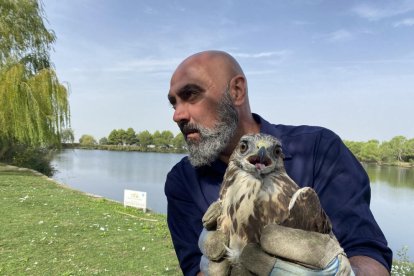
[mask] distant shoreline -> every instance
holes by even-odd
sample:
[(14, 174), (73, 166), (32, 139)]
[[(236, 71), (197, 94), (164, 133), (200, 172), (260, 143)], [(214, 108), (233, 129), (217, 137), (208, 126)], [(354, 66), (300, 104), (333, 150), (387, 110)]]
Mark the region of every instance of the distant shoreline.
[(414, 163), (406, 162), (384, 162), (378, 163), (380, 162), (374, 162), (360, 161), (361, 164), (374, 164), (380, 166), (392, 166), (406, 168), (414, 168)]
[[(137, 145), (100, 145), (82, 146), (77, 143), (72, 144), (62, 144), (62, 149), (74, 149), (97, 150), (120, 151), (126, 151), (157, 153), (167, 153), (186, 154), (189, 152), (185, 149), (179, 149), (171, 147), (144, 147)], [(393, 166), (405, 168), (414, 168), (414, 163), (406, 162), (374, 162), (362, 161), (358, 160), (363, 164), (374, 164), (380, 166)]]
[(140, 152), (163, 153), (173, 153), (184, 154), (189, 152), (185, 149), (179, 149), (171, 147), (150, 147), (148, 146), (146, 147), (138, 145), (94, 145), (86, 146), (76, 143), (72, 144), (62, 144), (62, 149), (75, 149), (96, 150), (119, 151), (125, 151), (130, 152), (128, 151)]

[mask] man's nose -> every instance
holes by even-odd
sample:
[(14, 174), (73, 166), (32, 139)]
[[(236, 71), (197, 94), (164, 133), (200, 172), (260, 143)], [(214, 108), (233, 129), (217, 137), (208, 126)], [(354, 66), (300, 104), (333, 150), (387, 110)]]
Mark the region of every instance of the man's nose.
[(190, 119), (189, 113), (187, 108), (186, 108), (185, 104), (177, 104), (175, 107), (175, 112), (174, 110), (173, 118), (174, 122), (179, 123), (177, 122), (185, 121), (189, 121)]

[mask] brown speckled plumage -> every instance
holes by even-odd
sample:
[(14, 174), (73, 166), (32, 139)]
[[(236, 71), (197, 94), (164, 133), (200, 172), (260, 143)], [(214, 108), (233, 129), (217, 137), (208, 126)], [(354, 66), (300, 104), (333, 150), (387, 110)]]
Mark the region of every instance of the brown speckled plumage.
[(222, 213), (218, 220), (218, 229), (230, 235), (229, 251), (230, 259), (237, 259), (238, 255), (246, 244), (250, 242), (259, 242), (261, 232), (264, 226), (273, 223), (289, 226), (300, 229), (325, 233), (330, 233), (331, 227), (329, 220), (321, 207), (317, 196), (312, 188), (300, 188), (287, 174), (284, 167), (282, 150), (280, 141), (272, 136), (261, 134), (243, 136), (231, 157), (225, 174), (220, 193), (220, 199), (223, 208)]

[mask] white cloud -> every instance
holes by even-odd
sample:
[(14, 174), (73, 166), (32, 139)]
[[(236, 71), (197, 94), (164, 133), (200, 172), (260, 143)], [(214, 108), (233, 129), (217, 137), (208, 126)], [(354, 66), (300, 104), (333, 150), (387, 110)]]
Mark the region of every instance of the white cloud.
[[(329, 42), (342, 42), (352, 40), (355, 36), (353, 33), (349, 31), (344, 29), (341, 29), (318, 37), (320, 38)], [(319, 38), (317, 37), (315, 37), (315, 38)]]
[(314, 24), (310, 22), (311, 21), (297, 20), (293, 20), (292, 23), (294, 25), (300, 26), (304, 26)]
[(144, 11), (145, 14), (154, 15), (158, 14), (158, 13), (154, 8), (149, 6), (145, 6)]
[(232, 53), (233, 56), (237, 58), (262, 58), (273, 57), (284, 58), (290, 55), (292, 51), (288, 50), (282, 50), (280, 51), (263, 52), (255, 53)]
[(363, 18), (373, 21), (379, 20), (403, 14), (414, 10), (414, 1), (404, 0), (406, 1), (392, 1), (388, 2), (387, 1), (388, 5), (381, 5), (377, 4), (375, 5), (371, 5), (366, 3), (355, 6), (352, 10), (354, 13)]
[(338, 30), (334, 32), (329, 35), (328, 40), (333, 41), (331, 42), (342, 41), (346, 41), (351, 40), (354, 36), (351, 32), (341, 29), (343, 30)]
[(181, 60), (177, 58), (161, 59), (146, 58), (144, 59), (139, 59), (124, 61), (108, 68), (104, 71), (117, 72), (158, 72), (167, 70), (171, 70), (180, 63)]
[(406, 18), (406, 19), (396, 22), (392, 25), (395, 27), (407, 26), (409, 27), (414, 26), (414, 18)]
[(373, 7), (366, 4), (361, 4), (357, 6), (352, 10), (359, 16), (370, 20), (376, 20), (386, 17), (386, 11), (376, 8), (378, 7)]

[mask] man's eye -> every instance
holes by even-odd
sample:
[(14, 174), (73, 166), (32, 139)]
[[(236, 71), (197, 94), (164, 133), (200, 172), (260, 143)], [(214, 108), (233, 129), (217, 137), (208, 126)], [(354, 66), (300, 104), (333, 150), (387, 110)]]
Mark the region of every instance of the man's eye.
[(200, 86), (196, 85), (189, 84), (180, 89), (177, 93), (177, 96), (183, 101), (187, 102), (191, 102), (196, 101), (199, 97), (204, 91)]
[(183, 100), (189, 100), (189, 99), (197, 94), (197, 91), (191, 90), (187, 90), (183, 91), (181, 95), (180, 95)]

